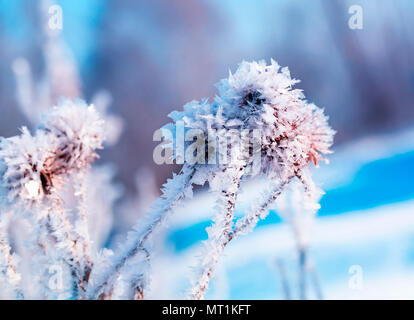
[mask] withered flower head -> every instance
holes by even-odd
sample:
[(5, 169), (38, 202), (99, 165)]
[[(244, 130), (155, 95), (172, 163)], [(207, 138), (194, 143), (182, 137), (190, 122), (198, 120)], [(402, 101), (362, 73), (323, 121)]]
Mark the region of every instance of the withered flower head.
[(88, 166), (97, 156), (95, 150), (101, 148), (104, 137), (103, 123), (93, 106), (88, 106), (81, 100), (74, 101), (64, 100), (44, 115), (42, 124), (33, 136), (27, 128), (23, 128), (21, 135), (8, 138), (0, 138), (0, 176), (2, 187), (6, 194), (3, 200), (13, 203), (15, 199), (26, 207), (40, 202), (54, 191), (64, 179)]

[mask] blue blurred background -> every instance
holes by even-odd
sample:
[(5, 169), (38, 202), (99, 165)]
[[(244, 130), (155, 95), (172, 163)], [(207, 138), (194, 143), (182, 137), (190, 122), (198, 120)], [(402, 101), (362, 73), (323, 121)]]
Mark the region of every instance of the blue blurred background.
[[(97, 90), (104, 88), (114, 97), (110, 112), (123, 117), (125, 128), (119, 143), (103, 153), (101, 162), (114, 162), (118, 168), (117, 180), (125, 186), (125, 196), (137, 194), (134, 173), (143, 166), (154, 172), (158, 186), (178, 168), (167, 166), (156, 166), (152, 159), (153, 132), (167, 121), (167, 114), (189, 101), (216, 95), (214, 84), (243, 60), (275, 59), (281, 66), (288, 66), (293, 77), (299, 79), (309, 101), (325, 108), (333, 128), (338, 132), (335, 138), (336, 156), (332, 157), (330, 167), (323, 167), (315, 175), (327, 192), (321, 202), (322, 207), (314, 230), (321, 232), (315, 241), (314, 254), (322, 285), (327, 287), (327, 297), (363, 298), (370, 297), (414, 297), (414, 289), (406, 289), (403, 284), (414, 283), (414, 234), (409, 227), (413, 227), (414, 169), (414, 2), (410, 0), (383, 1), (361, 0), (254, 0), (148, 1), (63, 0), (55, 2), (63, 8), (63, 38), (73, 54), (78, 68), (83, 97), (89, 102)], [(42, 48), (45, 40), (38, 1), (24, 0), (0, 0), (0, 136), (10, 136), (18, 133), (18, 128), (27, 122), (17, 106), (16, 84), (11, 65), (16, 57), (25, 57), (30, 63), (34, 77), (41, 77), (45, 64)], [(293, 258), (285, 254), (286, 245), (281, 247), (269, 245), (262, 256), (250, 257), (244, 265), (234, 264), (230, 258), (221, 274), (228, 278), (227, 287), (212, 291), (212, 297), (247, 298), (281, 298), (281, 290), (273, 264), (276, 255), (283, 257), (288, 269)], [(209, 219), (207, 215), (183, 223), (178, 219), (166, 237), (172, 260), (178, 266), (205, 234)], [(279, 218), (273, 214), (261, 224), (251, 241), (260, 245), (261, 235), (272, 234), (275, 242), (282, 243), (284, 229)], [(348, 289), (348, 268), (352, 265), (361, 265), (372, 275), (364, 292)], [(350, 29), (348, 25), (350, 5), (363, 7), (363, 30)], [(339, 243), (332, 242), (331, 234), (321, 234), (331, 228), (339, 228)], [(229, 249), (229, 256), (238, 254), (237, 246)]]

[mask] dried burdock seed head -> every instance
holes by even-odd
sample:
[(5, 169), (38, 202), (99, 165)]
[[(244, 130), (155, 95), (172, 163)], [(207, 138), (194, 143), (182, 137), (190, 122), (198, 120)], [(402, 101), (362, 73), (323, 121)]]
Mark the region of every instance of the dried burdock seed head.
[(271, 64), (267, 65), (264, 61), (256, 62), (242, 62), (234, 75), (230, 73), (229, 78), (221, 81), (218, 85), (220, 95), (214, 100), (223, 110), (223, 115), (228, 118), (235, 118), (241, 120), (247, 128), (260, 130), (262, 139), (261, 143), (262, 161), (261, 172), (284, 179), (294, 175), (310, 162), (317, 165), (319, 160), (323, 159), (323, 154), (330, 153), (330, 148), (333, 142), (333, 137), (335, 133), (328, 124), (328, 118), (324, 115), (323, 110), (312, 104), (307, 103), (301, 90), (291, 88), (300, 81), (291, 78), (288, 68), (281, 68), (275, 61), (271, 60)]
[(64, 100), (44, 115), (42, 124), (35, 134), (31, 135), (27, 128), (23, 127), (21, 135), (9, 138), (0, 138), (0, 182), (7, 195), (4, 199), (10, 203), (16, 202), (24, 205), (26, 208), (36, 203), (40, 203), (43, 199), (52, 193), (54, 189), (60, 185), (63, 179), (87, 167), (97, 156), (95, 150), (101, 148), (104, 137), (103, 123), (93, 106), (88, 106), (81, 100), (76, 101)]
[(95, 152), (96, 149), (102, 149), (102, 145), (104, 138), (104, 122), (100, 117), (93, 105), (89, 106), (81, 100), (73, 102), (70, 100), (64, 100), (56, 107), (52, 108), (49, 112), (45, 114), (43, 121), (43, 127), (53, 135), (57, 137), (60, 141), (59, 147), (55, 151), (55, 155), (50, 164), (51, 172), (58, 172), (87, 166), (98, 156)]
[(32, 136), (27, 128), (23, 127), (21, 135), (9, 138), (2, 138), (0, 142), (1, 182), (3, 188), (7, 194), (1, 199), (11, 203), (15, 200), (19, 200), (29, 203), (39, 200), (43, 197), (42, 181), (40, 172), (45, 170), (46, 160), (53, 155), (52, 151), (55, 140), (43, 131), (38, 131), (36, 136)]

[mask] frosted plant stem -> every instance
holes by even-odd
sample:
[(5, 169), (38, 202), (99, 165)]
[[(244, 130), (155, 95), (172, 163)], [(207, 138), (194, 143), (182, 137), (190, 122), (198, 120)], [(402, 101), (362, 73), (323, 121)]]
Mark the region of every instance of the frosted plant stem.
[[(152, 222), (143, 228), (139, 224), (129, 240), (129, 244), (124, 252), (119, 255), (115, 260), (113, 265), (101, 275), (98, 284), (92, 287), (87, 297), (91, 299), (105, 299), (106, 295), (112, 290), (112, 279), (118, 275), (122, 268), (129, 260), (140, 252), (144, 251), (147, 257), (147, 262), (149, 261), (150, 255), (146, 248), (147, 243), (162, 225), (169, 215), (187, 196), (189, 189), (191, 189), (191, 181), (196, 171), (196, 167), (192, 167), (185, 165), (179, 174), (169, 181), (174, 184), (175, 179), (182, 178), (181, 185), (171, 187), (168, 183), (164, 186), (163, 195), (159, 199), (156, 207), (151, 214)], [(137, 288), (137, 292), (143, 297), (145, 292), (144, 284), (142, 288)]]
[[(260, 218), (263, 218), (267, 215), (270, 208), (291, 180), (294, 177), (292, 177), (276, 187), (271, 191), (269, 197), (257, 206), (252, 207), (252, 211), (245, 216), (238, 222), (233, 230), (227, 228), (227, 222), (224, 226), (222, 242), (218, 242), (215, 247), (216, 253), (212, 255), (213, 259), (210, 264), (205, 263), (206, 266), (196, 285), (192, 291), (192, 298), (198, 300), (203, 298), (209, 282), (213, 275), (214, 267), (217, 264), (218, 260), (228, 243), (241, 234), (244, 234), (253, 229), (256, 225)], [(231, 196), (232, 197), (227, 199), (228, 203), (233, 203), (231, 210), (231, 219), (233, 219), (234, 202), (236, 194), (232, 195), (228, 195), (227, 197)], [(226, 214), (226, 222), (230, 216), (229, 214)], [(240, 180), (236, 182), (239, 184)], [(214, 251), (214, 244), (212, 249)], [(237, 190), (239, 186), (237, 185)]]
[[(131, 293), (128, 299), (137, 300), (143, 300), (144, 298), (144, 293), (143, 289), (145, 285), (145, 277), (144, 270), (141, 274), (141, 271), (137, 276), (136, 274), (128, 279), (130, 283), (129, 286), (131, 289)], [(150, 254), (148, 250), (144, 247), (142, 250), (144, 254), (146, 263), (147, 262), (148, 264), (150, 259)]]
[(268, 197), (263, 200), (262, 202), (257, 205), (254, 205), (250, 212), (240, 219), (233, 231), (230, 232), (226, 244), (235, 238), (242, 234), (244, 234), (254, 229), (260, 219), (264, 219), (268, 214), (271, 207), (277, 199), (293, 178), (292, 176), (285, 181), (280, 184), (274, 186)]
[(282, 286), (283, 293), (285, 300), (290, 300), (291, 298), (290, 288), (286, 273), (286, 271), (284, 263), (282, 259), (277, 259), (276, 262), (276, 267), (280, 277), (281, 286)]
[(298, 251), (299, 256), (298, 257), (299, 277), (299, 297), (302, 301), (307, 299), (307, 249), (305, 248), (299, 248)]
[(79, 175), (79, 185), (77, 186), (78, 190), (76, 190), (75, 194), (80, 197), (79, 209), (80, 221), (81, 225), (77, 227), (83, 229), (78, 232), (81, 242), (82, 242), (85, 265), (82, 271), (83, 281), (88, 282), (89, 277), (92, 269), (92, 262), (90, 248), (91, 248), (89, 232), (89, 222), (86, 201), (86, 170), (84, 169)]
[(6, 279), (10, 286), (13, 290), (15, 294), (15, 298), (19, 299), (23, 299), (23, 294), (19, 286), (20, 282), (20, 275), (17, 271), (14, 259), (11, 253), (11, 249), (8, 238), (8, 234), (7, 229), (9, 216), (5, 213), (0, 216), (0, 249), (2, 257), (0, 259), (0, 272)]
[(322, 288), (320, 284), (319, 276), (316, 269), (314, 265), (312, 264), (309, 269), (310, 278), (312, 283), (313, 288), (317, 299), (322, 300), (323, 300), (323, 295)]
[[(309, 250), (307, 245), (302, 243), (300, 235), (300, 229), (294, 228), (296, 238), (298, 242), (299, 270), (299, 291), (301, 299), (307, 299), (307, 287), (308, 277), (310, 277), (311, 284), (314, 286), (315, 293), (318, 299), (322, 299), (322, 295), (317, 276), (310, 264), (309, 257)], [(309, 179), (300, 171), (296, 176), (304, 187), (305, 195), (304, 201), (309, 203), (313, 203), (314, 201), (313, 197), (315, 192), (313, 181)], [(307, 214), (314, 214), (318, 210), (314, 207), (314, 212)]]
[(76, 299), (79, 294), (79, 289), (86, 292), (85, 284), (81, 274), (81, 261), (78, 253), (77, 242), (73, 237), (72, 227), (61, 205), (60, 200), (56, 197), (53, 201), (53, 205), (49, 210), (48, 219), (49, 229), (52, 236), (56, 238), (56, 243), (66, 251), (66, 256), (64, 259), (71, 269), (71, 273), (74, 278), (74, 293)]
[(43, 275), (45, 267), (44, 259), (47, 260), (47, 264), (50, 264), (50, 251), (54, 249), (52, 249), (52, 245), (48, 236), (51, 232), (50, 227), (49, 229), (47, 221), (40, 221), (40, 224), (36, 219), (30, 218), (30, 222), (34, 225), (38, 225), (38, 227), (34, 234), (31, 238), (33, 245), (34, 252), (33, 256), (37, 265), (36, 272), (40, 272), (40, 278), (38, 282), (38, 286), (39, 284), (43, 290), (41, 294), (45, 300), (53, 296), (53, 292), (50, 292), (51, 289), (49, 288), (48, 281)]
[(233, 176), (233, 181), (231, 186), (225, 190), (221, 190), (221, 194), (217, 204), (218, 209), (214, 220), (215, 222), (208, 232), (209, 234), (209, 238), (205, 243), (206, 252), (201, 261), (202, 267), (201, 274), (198, 279), (195, 286), (192, 291), (192, 299), (199, 300), (204, 298), (205, 292), (214, 273), (215, 268), (222, 254), (227, 243), (228, 234), (230, 233), (233, 226), (234, 210), (236, 200), (240, 185), (240, 180), (244, 172), (245, 168), (244, 166), (239, 168), (232, 168), (224, 170), (221, 174), (229, 174)]

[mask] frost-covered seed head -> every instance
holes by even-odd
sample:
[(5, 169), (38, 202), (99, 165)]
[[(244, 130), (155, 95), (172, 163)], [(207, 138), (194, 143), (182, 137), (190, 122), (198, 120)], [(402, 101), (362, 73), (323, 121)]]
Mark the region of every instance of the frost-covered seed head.
[(328, 125), (328, 118), (324, 115), (323, 110), (312, 104), (307, 103), (301, 90), (291, 88), (300, 81), (291, 78), (290, 73), (287, 67), (281, 69), (275, 61), (271, 60), (271, 65), (266, 65), (265, 61), (255, 62), (242, 62), (234, 75), (230, 74), (228, 79), (222, 80), (218, 85), (220, 96), (216, 98), (216, 102), (223, 107), (224, 116), (238, 118), (251, 129), (260, 129), (262, 134), (262, 170), (272, 176), (276, 175), (285, 179), (295, 174), (310, 162), (317, 165), (319, 160), (323, 159), (323, 154), (330, 153), (330, 147), (333, 142), (334, 131)]
[(44, 130), (48, 131), (60, 141), (60, 145), (56, 152), (52, 170), (59, 172), (60, 170), (79, 169), (85, 167), (99, 156), (95, 153), (95, 149), (102, 149), (102, 145), (104, 138), (104, 122), (100, 117), (93, 105), (89, 106), (81, 100), (74, 102), (70, 100), (63, 100), (59, 105), (45, 114), (43, 121)]
[(101, 148), (104, 137), (103, 123), (93, 106), (88, 106), (82, 101), (63, 100), (60, 104), (44, 115), (42, 124), (35, 134), (31, 135), (27, 128), (23, 128), (21, 135), (9, 138), (1, 138), (0, 143), (0, 173), (2, 189), (6, 190), (6, 201), (12, 202), (16, 199), (26, 207), (39, 202), (61, 184), (64, 178), (88, 166), (97, 156), (95, 150)]

